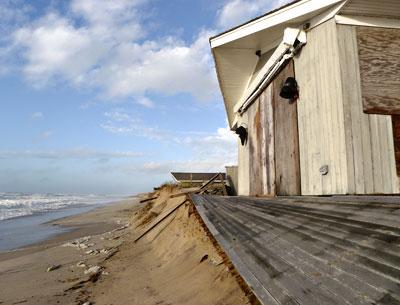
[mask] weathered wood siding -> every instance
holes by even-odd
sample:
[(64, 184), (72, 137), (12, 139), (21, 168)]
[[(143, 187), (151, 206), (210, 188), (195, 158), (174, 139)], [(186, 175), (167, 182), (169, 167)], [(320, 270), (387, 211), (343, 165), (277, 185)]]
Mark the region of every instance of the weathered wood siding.
[[(248, 196), (250, 193), (249, 185), (250, 187), (249, 175), (250, 171), (249, 166), (249, 147), (248, 143), (242, 146), (239, 139), (238, 142), (238, 195)], [(242, 117), (240, 122), (248, 125), (247, 113), (244, 113)]]
[(300, 195), (300, 179), (299, 156), (298, 134), (297, 113), (297, 102), (289, 103), (289, 101), (278, 96), (286, 78), (295, 76), (293, 63), (291, 60), (277, 76), (272, 83), (273, 89), (274, 142), (275, 158), (276, 195)]
[(249, 141), (248, 141), (250, 161), (250, 171), (249, 175), (250, 181), (250, 195), (275, 195), (275, 169), (273, 124), (272, 91), (272, 87), (270, 84), (262, 93), (255, 102), (247, 109), (249, 132)]
[(364, 27), (356, 27), (356, 32), (360, 67), (362, 95), (364, 111), (367, 113), (378, 114), (400, 114), (400, 29), (395, 29)]
[[(374, 193), (396, 193), (399, 191), (396, 170), (391, 117), (387, 115), (371, 115), (363, 113), (363, 105), (362, 98), (364, 94), (369, 94), (365, 90), (369, 91), (365, 88), (361, 86), (360, 73), (358, 40), (357, 37), (358, 28), (353, 26), (338, 25), (338, 44), (340, 52), (340, 62), (343, 96), (343, 104), (345, 116), (344, 126), (347, 156), (348, 190), (349, 193), (363, 194)], [(370, 82), (375, 82), (375, 91), (379, 91), (380, 78), (376, 76), (375, 80)]]
[(400, 14), (400, 1), (396, 0), (350, 0), (344, 7), (341, 11), (341, 14), (346, 15), (374, 16), (379, 17), (399, 18)]
[(238, 195), (275, 195), (275, 169), (273, 115), (272, 102), (272, 86), (268, 86), (248, 109), (241, 118), (241, 123), (245, 123), (248, 128), (248, 139), (245, 146), (239, 145), (239, 164), (238, 169), (239, 178)]
[(394, 144), (395, 158), (396, 164), (396, 168), (397, 176), (400, 176), (400, 115), (393, 115), (392, 118), (393, 136)]
[(265, 149), (263, 146), (264, 122), (262, 122), (262, 115), (264, 104), (260, 101), (259, 97), (251, 106), (248, 110), (248, 141), (250, 161), (250, 172), (249, 176), (250, 182), (250, 195), (256, 195), (263, 194), (263, 171), (265, 171), (264, 163), (265, 155)]
[[(299, 85), (300, 95), (297, 106), (298, 114), (301, 181), (302, 195), (341, 194), (348, 193), (348, 179), (344, 122), (342, 89), (336, 26), (335, 21), (331, 20), (307, 32), (307, 44), (295, 59), (295, 74)], [(320, 170), (321, 166), (329, 166), (329, 171), (327, 175), (321, 175)]]

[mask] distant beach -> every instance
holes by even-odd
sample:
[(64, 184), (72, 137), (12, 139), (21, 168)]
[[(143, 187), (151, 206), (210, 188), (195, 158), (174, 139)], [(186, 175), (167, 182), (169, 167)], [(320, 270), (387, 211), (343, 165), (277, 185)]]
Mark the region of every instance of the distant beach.
[[(39, 242), (21, 249), (0, 252), (0, 304), (66, 305), (75, 304), (115, 304), (124, 305), (128, 304), (149, 305), (157, 304), (206, 305), (214, 304), (229, 305), (252, 304), (252, 295), (247, 292), (219, 249), (215, 246), (184, 194), (173, 197), (182, 190), (172, 186), (167, 186), (155, 192), (133, 197), (82, 213), (83, 209), (90, 209), (95, 206), (79, 207), (22, 217), (21, 222), (27, 223), (27, 227), (21, 235), (27, 234), (27, 239), (33, 241), (27, 232), (30, 226), (34, 227), (50, 218), (60, 216), (64, 213), (79, 213), (74, 215), (47, 222), (45, 232), (41, 237), (47, 234), (52, 235)], [(16, 218), (2, 224), (6, 228), (21, 221)], [(55, 231), (48, 230), (55, 227)]]
[(121, 200), (121, 196), (79, 195), (42, 194), (0, 193), (0, 251), (12, 250), (30, 245), (46, 239), (53, 236), (67, 231), (72, 229), (48, 224), (50, 222), (58, 219), (83, 213), (110, 203)]

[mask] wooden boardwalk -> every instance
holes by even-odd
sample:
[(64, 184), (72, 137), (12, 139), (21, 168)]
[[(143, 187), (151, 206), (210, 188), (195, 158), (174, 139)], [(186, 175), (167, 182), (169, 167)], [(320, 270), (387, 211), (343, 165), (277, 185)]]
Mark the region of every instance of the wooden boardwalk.
[(243, 278), (263, 304), (278, 305), (301, 304), (305, 305), (340, 304), (400, 304), (400, 197), (341, 196), (327, 197), (284, 197), (265, 199), (242, 197), (228, 197), (197, 195), (192, 195), (191, 199), (210, 231), (231, 260)]

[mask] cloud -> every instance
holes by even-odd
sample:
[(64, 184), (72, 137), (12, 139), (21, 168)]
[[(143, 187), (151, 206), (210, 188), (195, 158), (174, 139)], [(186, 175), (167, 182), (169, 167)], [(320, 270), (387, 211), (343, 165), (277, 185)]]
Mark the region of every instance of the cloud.
[(189, 160), (175, 160), (159, 162), (153, 162), (145, 163), (137, 168), (136, 167), (136, 171), (148, 174), (167, 174), (172, 171), (193, 172), (225, 172), (225, 166), (233, 165), (237, 163), (228, 162), (223, 160), (217, 160), (213, 159), (205, 160), (191, 159)]
[(167, 173), (171, 170), (189, 170), (208, 171), (223, 170), (224, 166), (237, 164), (237, 136), (231, 131), (229, 127), (219, 128), (214, 132), (196, 132), (188, 131), (180, 132), (169, 130), (161, 130), (156, 127), (149, 127), (139, 118), (132, 115), (121, 109), (117, 109), (104, 114), (108, 121), (100, 126), (105, 130), (112, 133), (129, 135), (135, 137), (142, 137), (153, 140), (160, 141), (173, 145), (183, 152), (191, 156), (189, 160), (182, 161), (174, 160), (169, 160), (161, 162), (149, 162), (139, 166), (135, 165), (135, 169), (145, 172), (163, 174)]
[(148, 107), (153, 104), (142, 98), (151, 93), (170, 95), (188, 93), (200, 100), (211, 100), (215, 98), (218, 91), (216, 76), (213, 67), (208, 41), (211, 32), (203, 31), (189, 43), (175, 37), (163, 37), (153, 40), (147, 30), (149, 22), (144, 13), (148, 0), (118, 0), (114, 1), (100, 0), (90, 0), (84, 1), (72, 0), (66, 15), (55, 10), (18, 28), (12, 35), (14, 53), (18, 53), (23, 62), (21, 70), (26, 79), (35, 87), (39, 88), (67, 81), (74, 86), (101, 90), (103, 98), (110, 99), (132, 97), (141, 104)]
[(136, 103), (143, 106), (147, 108), (154, 108), (155, 106), (154, 102), (150, 99), (146, 97), (140, 97), (135, 100)]
[(109, 132), (116, 134), (126, 134), (134, 136), (142, 137), (154, 140), (165, 140), (168, 136), (168, 132), (159, 129), (155, 127), (146, 126), (144, 122), (138, 117), (128, 113), (121, 109), (117, 109), (112, 111), (104, 113), (104, 115), (107, 119), (107, 121), (99, 126)]
[(42, 119), (44, 116), (42, 112), (34, 112), (33, 114), (32, 112), (31, 118), (35, 120), (40, 119)]
[(196, 157), (206, 158), (210, 158), (222, 156), (226, 157), (230, 160), (236, 159), (237, 142), (237, 138), (227, 125), (225, 128), (219, 128), (214, 132), (207, 132), (185, 131), (181, 132), (165, 129), (161, 129), (156, 126), (149, 126), (139, 117), (127, 112), (122, 108), (103, 113), (107, 120), (99, 126), (107, 131), (116, 134), (121, 134), (130, 135), (136, 137), (143, 137), (148, 139), (166, 142), (184, 147), (189, 148)]
[(76, 148), (72, 149), (60, 150), (36, 151), (29, 150), (23, 151), (0, 151), (0, 159), (24, 158), (45, 159), (94, 159), (107, 160), (116, 158), (120, 159), (124, 159), (137, 158), (144, 156), (144, 154), (139, 152), (129, 151), (102, 151), (94, 150), (86, 148)]
[(11, 31), (16, 27), (21, 25), (22, 23), (27, 21), (28, 15), (33, 9), (30, 5), (25, 2), (27, 1), (17, 0), (2, 0), (0, 4), (0, 41), (6, 38), (10, 31)]
[(142, 164), (135, 169), (138, 171), (149, 174), (166, 174), (172, 171), (196, 171), (200, 172), (219, 171), (225, 171), (225, 166), (237, 164), (237, 137), (227, 128), (220, 128), (214, 133), (191, 135), (180, 137), (175, 137), (172, 141), (180, 146), (180, 150), (189, 150), (191, 158), (187, 160), (168, 160), (160, 162), (153, 161)]
[(231, 28), (258, 16), (264, 14), (273, 9), (281, 6), (292, 1), (293, 0), (233, 0), (228, 2), (218, 11), (217, 22), (218, 26), (224, 29)]

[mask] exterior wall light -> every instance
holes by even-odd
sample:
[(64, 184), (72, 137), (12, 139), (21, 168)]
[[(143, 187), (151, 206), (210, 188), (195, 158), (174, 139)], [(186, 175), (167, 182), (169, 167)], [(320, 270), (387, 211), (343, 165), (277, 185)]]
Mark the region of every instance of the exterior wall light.
[(279, 96), (285, 99), (288, 99), (290, 103), (291, 103), (297, 99), (299, 97), (298, 86), (297, 82), (294, 77), (288, 77), (284, 83), (282, 87)]
[(239, 137), (241, 142), (241, 145), (244, 146), (247, 141), (248, 137), (248, 132), (246, 126), (242, 125), (236, 129), (235, 132)]

